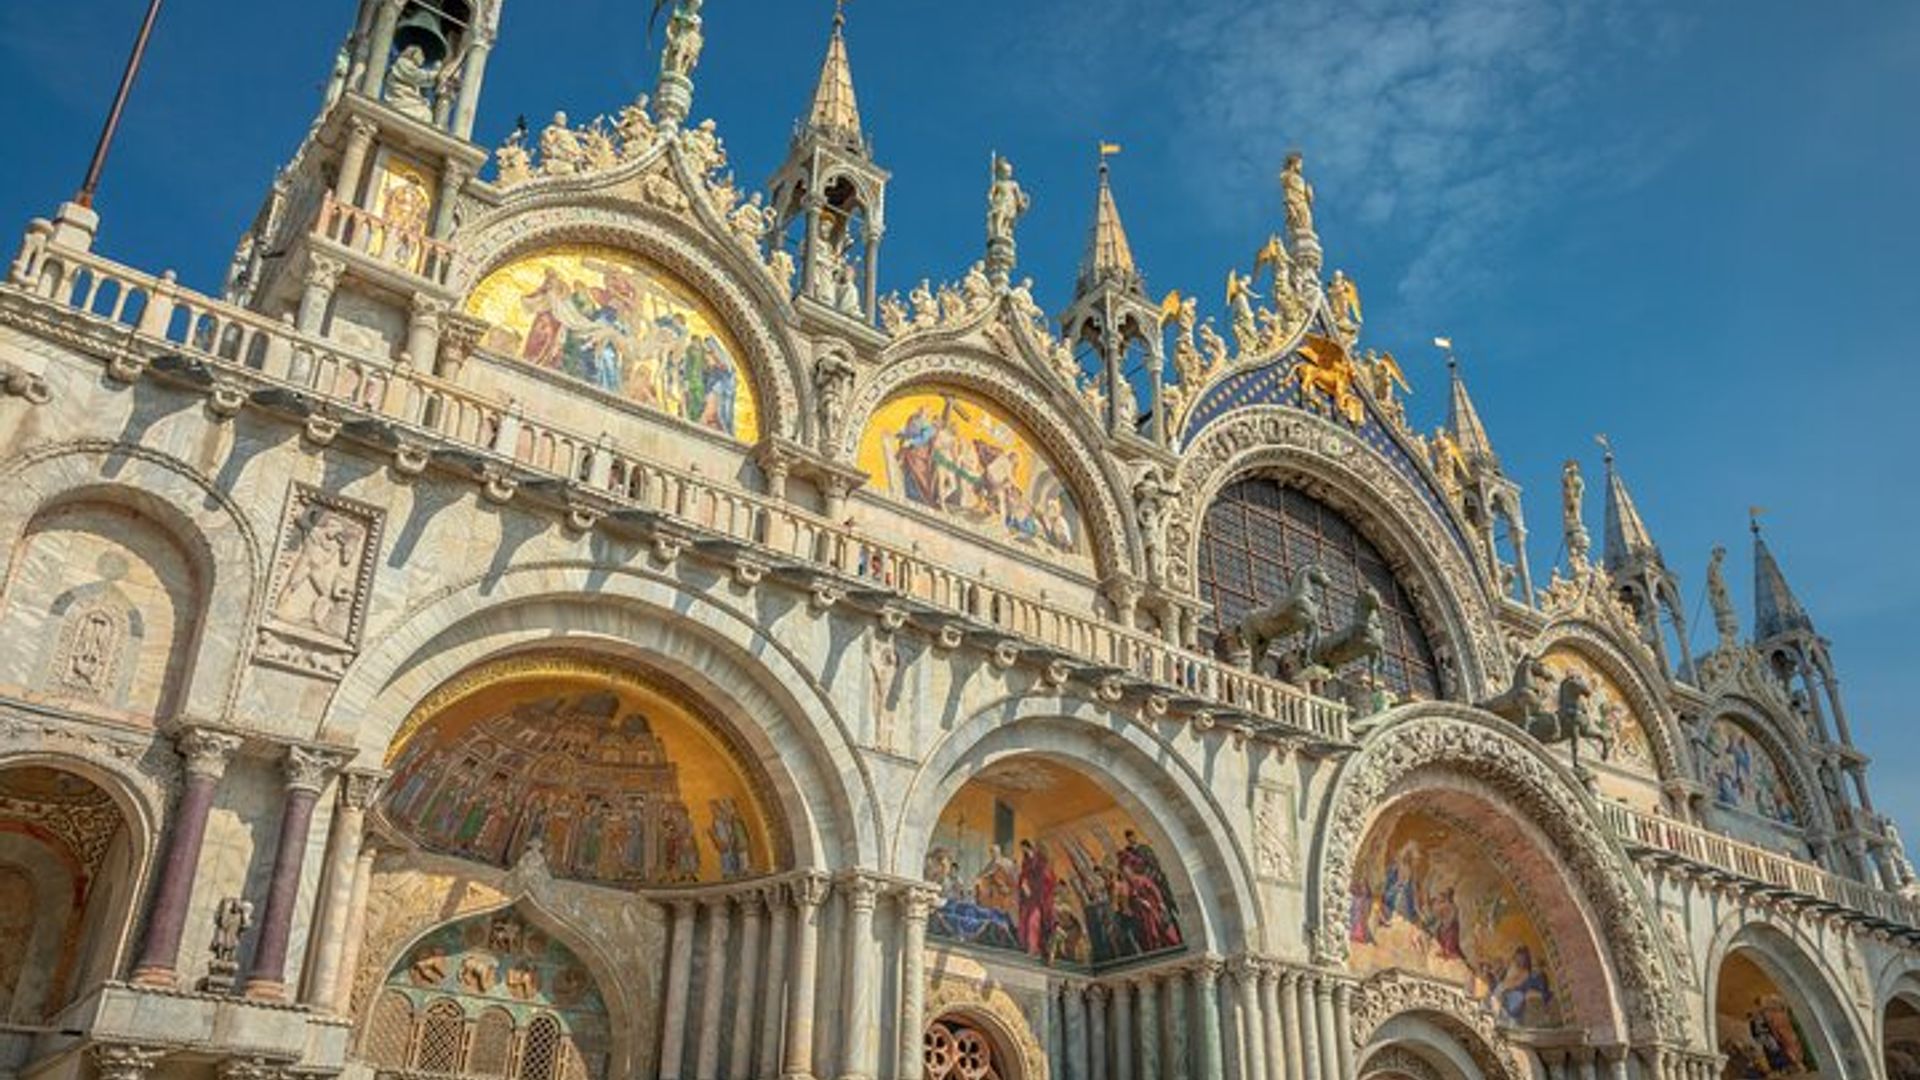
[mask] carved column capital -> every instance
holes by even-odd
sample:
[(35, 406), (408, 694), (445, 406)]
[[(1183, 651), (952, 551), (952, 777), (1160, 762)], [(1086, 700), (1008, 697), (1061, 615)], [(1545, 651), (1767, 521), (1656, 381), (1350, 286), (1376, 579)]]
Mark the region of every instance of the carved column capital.
[(903, 915), (909, 922), (924, 923), (939, 900), (940, 893), (935, 888), (924, 886), (908, 886), (900, 895), (900, 902)]
[(878, 892), (878, 884), (871, 878), (855, 871), (839, 879), (837, 886), (845, 890), (850, 904), (853, 910), (870, 912), (874, 909)]
[(450, 303), (442, 298), (423, 293), (415, 293), (411, 300), (411, 311), (414, 322), (420, 325), (427, 325), (437, 330), (441, 328), (442, 322), (451, 309)]
[(829, 890), (829, 879), (823, 874), (805, 874), (792, 881), (789, 887), (794, 904), (802, 908), (817, 908), (825, 901)]
[(350, 140), (355, 142), (364, 143), (370, 142), (378, 133), (379, 127), (377, 123), (370, 119), (362, 116), (353, 116), (347, 122), (347, 133)]
[(1085, 991), (1090, 1003), (1104, 1004), (1111, 995), (1112, 991), (1110, 987), (1103, 983), (1095, 982), (1087, 985)]
[(1196, 959), (1188, 968), (1200, 981), (1203, 987), (1215, 984), (1226, 965), (1221, 957), (1214, 955), (1206, 955)]
[(309, 253), (304, 279), (307, 288), (330, 292), (334, 290), (346, 268), (345, 261), (315, 253)]
[(239, 735), (202, 728), (189, 728), (179, 734), (175, 740), (177, 749), (184, 760), (184, 766), (188, 775), (219, 779), (233, 756), (244, 742)]
[(230, 1058), (220, 1063), (217, 1070), (218, 1080), (284, 1080), (292, 1074), (287, 1064), (259, 1057), (244, 1058)]
[(342, 773), (341, 798), (350, 809), (361, 811), (368, 810), (380, 794), (387, 777), (386, 773), (355, 770)]
[(166, 1052), (156, 1048), (122, 1044), (94, 1044), (89, 1051), (101, 1080), (145, 1080)]
[(288, 791), (307, 791), (317, 794), (324, 789), (334, 774), (345, 762), (347, 755), (344, 751), (327, 750), (290, 745), (283, 760), (283, 770)]

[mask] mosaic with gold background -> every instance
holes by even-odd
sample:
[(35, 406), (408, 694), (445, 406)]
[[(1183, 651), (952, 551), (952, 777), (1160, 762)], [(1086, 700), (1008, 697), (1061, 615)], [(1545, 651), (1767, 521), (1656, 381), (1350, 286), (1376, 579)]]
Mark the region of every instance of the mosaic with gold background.
[(382, 812), (397, 828), (431, 851), (509, 867), (536, 849), (556, 876), (621, 887), (715, 882), (765, 874), (774, 868), (775, 852), (767, 817), (734, 753), (706, 721), (683, 704), (679, 695), (621, 668), (558, 659), (504, 661), (461, 680), (427, 702), (405, 726), (388, 756), (392, 775), (382, 800)]
[(600, 246), (576, 245), (548, 249), (519, 259), (489, 274), (468, 298), (467, 312), (492, 324), (482, 344), (490, 352), (573, 377), (598, 389), (744, 442), (756, 442), (761, 431), (757, 404), (739, 346), (704, 300), (667, 272), (627, 252)]

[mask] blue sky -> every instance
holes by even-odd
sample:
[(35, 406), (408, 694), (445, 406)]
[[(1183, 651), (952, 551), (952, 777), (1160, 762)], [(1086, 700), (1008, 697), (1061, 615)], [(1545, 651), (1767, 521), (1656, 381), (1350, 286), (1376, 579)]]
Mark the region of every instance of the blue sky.
[[(1920, 529), (1916, 482), (1902, 440), (1920, 384), (1912, 335), (1920, 287), (1911, 253), (1920, 237), (1920, 4), (1765, 0), (1291, 0), (1081, 0), (856, 0), (848, 33), (863, 112), (883, 163), (894, 172), (882, 269), (888, 289), (956, 276), (979, 255), (988, 153), (1010, 155), (1036, 203), (1020, 234), (1024, 269), (1050, 309), (1063, 305), (1090, 216), (1095, 141), (1120, 141), (1115, 188), (1151, 289), (1188, 289), (1216, 311), (1226, 266), (1246, 263), (1280, 214), (1273, 174), (1288, 148), (1306, 152), (1329, 262), (1361, 283), (1370, 345), (1395, 350), (1415, 381), (1414, 414), (1430, 426), (1444, 407), (1443, 369), (1427, 340), (1451, 333), (1505, 465), (1526, 486), (1536, 568), (1557, 558), (1559, 463), (1576, 455), (1599, 477), (1595, 432), (1608, 432), (1645, 516), (1682, 579), (1700, 647), (1712, 634), (1701, 600), (1707, 550), (1727, 542), (1743, 606), (1749, 585), (1744, 509), (1765, 506), (1771, 544), (1835, 652), (1878, 802), (1920, 835), (1920, 740), (1906, 738), (1916, 677), (1908, 655), (1920, 626), (1920, 576), (1908, 554)], [(305, 129), (352, 6), (335, 3), (172, 4), (163, 17), (99, 201), (107, 254), (212, 289), (272, 174)], [(14, 151), (0, 177), (0, 220), (49, 214), (77, 183), (143, 5), (137, 0), (0, 5), (0, 86)], [(652, 81), (645, 0), (509, 0), (480, 118), (484, 140), (496, 143), (520, 115), (609, 113)], [(695, 113), (716, 117), (742, 178), (756, 184), (773, 170), (818, 69), (831, 4), (711, 0)]]

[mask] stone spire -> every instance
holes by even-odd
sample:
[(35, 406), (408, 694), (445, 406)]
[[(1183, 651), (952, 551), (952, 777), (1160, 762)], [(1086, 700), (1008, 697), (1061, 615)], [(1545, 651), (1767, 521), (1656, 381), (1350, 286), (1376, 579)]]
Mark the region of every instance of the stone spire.
[(1755, 639), (1762, 642), (1797, 632), (1810, 634), (1815, 633), (1812, 620), (1791, 590), (1780, 567), (1765, 541), (1756, 514), (1751, 521), (1751, 530), (1754, 538), (1755, 600)]
[(865, 152), (865, 142), (844, 34), (846, 20), (844, 6), (836, 9), (828, 48), (819, 77), (807, 123), (808, 130), (819, 137), (830, 140), (857, 152)]
[(1109, 166), (1103, 154), (1099, 167), (1099, 178), (1094, 219), (1089, 237), (1087, 250), (1081, 265), (1076, 291), (1084, 295), (1110, 284), (1124, 291), (1145, 297), (1144, 280), (1138, 269), (1111, 188)]
[(1470, 396), (1458, 363), (1449, 350), (1448, 361), (1451, 383), (1451, 395), (1447, 422), (1457, 446), (1470, 468), (1486, 468), (1498, 473), (1499, 464), (1489, 436)]
[(1604, 565), (1611, 573), (1629, 569), (1638, 563), (1647, 562), (1665, 571), (1664, 561), (1616, 466), (1613, 452), (1609, 444), (1604, 453), (1607, 489), (1605, 512)]

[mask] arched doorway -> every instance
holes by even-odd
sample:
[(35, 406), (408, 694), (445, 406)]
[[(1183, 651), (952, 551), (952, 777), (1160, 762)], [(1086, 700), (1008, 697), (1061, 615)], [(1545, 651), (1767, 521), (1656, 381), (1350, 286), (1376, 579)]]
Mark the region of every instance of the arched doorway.
[(74, 1000), (81, 992), (113, 977), (133, 898), (140, 854), (120, 805), (108, 791), (73, 771), (36, 764), (0, 769), (0, 1022), (37, 1024)]
[(1189, 889), (1170, 874), (1158, 830), (1124, 806), (1101, 784), (1066, 762), (1036, 753), (993, 761), (960, 786), (937, 819), (925, 858), (925, 876), (939, 887), (941, 899), (929, 919), (928, 937), (985, 953), (1019, 957), (1054, 967), (1084, 970), (1185, 949), (1189, 930), (1182, 921)]
[(1883, 1060), (1887, 1080), (1920, 1080), (1920, 1000), (1905, 994), (1895, 997), (1888, 1005), (1883, 1018), (1882, 1037)]
[(362, 1057), (382, 1071), (512, 1080), (596, 1080), (606, 1074), (613, 1036), (608, 1007), (590, 971), (572, 949), (513, 910), (454, 921), (434, 929), (414, 944), (391, 970), (374, 1001), (360, 1041)]

